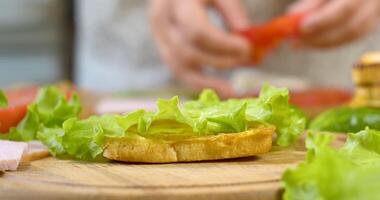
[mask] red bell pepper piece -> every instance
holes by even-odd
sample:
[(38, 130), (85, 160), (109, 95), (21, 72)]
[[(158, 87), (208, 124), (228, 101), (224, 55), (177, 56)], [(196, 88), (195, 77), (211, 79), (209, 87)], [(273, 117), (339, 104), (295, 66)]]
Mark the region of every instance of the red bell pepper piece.
[(290, 15), (286, 15), (276, 18), (269, 22), (260, 25), (256, 25), (244, 30), (237, 32), (242, 36), (248, 40), (252, 46), (252, 62), (255, 64), (260, 63), (267, 53), (272, 49), (276, 47), (283, 41), (290, 38), (296, 38), (299, 34), (300, 24), (305, 15), (303, 14), (292, 14)]

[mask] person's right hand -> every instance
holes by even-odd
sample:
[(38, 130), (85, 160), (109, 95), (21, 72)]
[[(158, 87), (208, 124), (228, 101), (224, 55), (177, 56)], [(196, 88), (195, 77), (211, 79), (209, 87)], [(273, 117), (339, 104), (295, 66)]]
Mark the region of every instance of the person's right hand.
[(209, 7), (212, 6), (222, 15), (226, 25), (232, 30), (238, 30), (250, 25), (249, 21), (240, 3), (240, 0), (151, 0), (150, 5), (150, 18), (152, 30), (161, 56), (173, 73), (176, 79), (183, 83), (191, 89), (200, 90), (206, 87), (214, 89), (223, 97), (234, 96), (234, 90), (228, 81), (214, 77), (206, 76), (203, 72), (206, 67), (213, 67), (219, 69), (223, 69), (235, 66), (249, 61), (250, 46), (246, 40), (229, 32), (220, 29), (211, 24), (208, 18), (207, 12)]
[(365, 36), (378, 25), (380, 17), (380, 0), (297, 0), (289, 10), (291, 13), (307, 12), (306, 18), (301, 25), (301, 34), (300, 45), (305, 47), (322, 48), (327, 48), (339, 46), (356, 40)]

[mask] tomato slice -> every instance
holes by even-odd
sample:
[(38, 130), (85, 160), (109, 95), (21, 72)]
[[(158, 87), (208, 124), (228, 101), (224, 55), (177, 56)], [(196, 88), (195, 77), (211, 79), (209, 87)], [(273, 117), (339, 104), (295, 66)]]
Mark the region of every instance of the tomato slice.
[(27, 111), (27, 107), (34, 99), (36, 95), (38, 87), (36, 86), (27, 86), (29, 87), (24, 87), (5, 91), (8, 101), (8, 106), (4, 108), (0, 108), (0, 133), (6, 133), (8, 132), (10, 128), (15, 126), (22, 120), (25, 115)]
[(252, 53), (251, 51), (252, 62), (255, 64), (260, 63), (267, 53), (272, 49), (276, 47), (283, 41), (290, 38), (296, 38), (299, 34), (299, 30), (300, 24), (305, 15), (306, 14), (294, 14), (290, 15), (286, 15), (278, 17), (267, 23), (253, 26), (245, 30), (238, 31), (238, 33), (249, 41), (252, 46)]

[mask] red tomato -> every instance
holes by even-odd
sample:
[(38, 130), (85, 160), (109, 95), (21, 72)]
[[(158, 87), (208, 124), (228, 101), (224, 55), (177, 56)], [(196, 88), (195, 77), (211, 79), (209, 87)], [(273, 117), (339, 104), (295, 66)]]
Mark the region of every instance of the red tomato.
[(300, 23), (304, 16), (304, 14), (295, 14), (291, 15), (287, 15), (276, 18), (269, 22), (264, 24), (260, 25), (253, 26), (246, 30), (241, 31), (237, 32), (244, 37), (249, 41), (252, 46), (252, 62), (256, 64), (260, 62), (269, 51), (277, 46), (281, 42), (286, 39), (290, 38), (294, 38), (298, 36)]
[(320, 113), (324, 111), (334, 107), (339, 106), (346, 104), (350, 101), (352, 96), (351, 92), (345, 90), (329, 88), (316, 88), (300, 92), (290, 92), (290, 102), (295, 105), (302, 109), (306, 115), (310, 118), (312, 118), (316, 116)]
[(36, 95), (38, 87), (34, 86), (29, 86), (31, 87), (26, 87), (14, 89), (6, 91), (5, 92), (6, 95), (8, 100), (8, 106), (5, 108), (0, 108), (0, 133), (7, 133), (10, 128), (15, 126), (22, 120), (25, 115), (27, 111), (27, 107), (34, 99)]
[(314, 89), (310, 89), (306, 91), (298, 92), (291, 92), (290, 95), (290, 103), (305, 108), (309, 107), (328, 106), (334, 106), (341, 105), (348, 102), (351, 99), (352, 95), (350, 92), (343, 90), (338, 89), (322, 88), (316, 88)]

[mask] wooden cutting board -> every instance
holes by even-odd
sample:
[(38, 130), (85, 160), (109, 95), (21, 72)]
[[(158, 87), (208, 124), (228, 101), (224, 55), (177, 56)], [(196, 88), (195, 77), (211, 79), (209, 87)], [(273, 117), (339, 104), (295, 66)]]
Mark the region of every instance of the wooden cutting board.
[(28, 165), (21, 166), (21, 170), (14, 172), (7, 172), (0, 175), (0, 199), (145, 199), (152, 199), (156, 200), (167, 199), (189, 199), (206, 200), (219, 199), (226, 200), (231, 199), (235, 200), (242, 199), (279, 199), (281, 195), (281, 185), (280, 181), (282, 173), (288, 168), (304, 160), (305, 152), (301, 143), (295, 147), (284, 149), (274, 148), (269, 153), (254, 157), (208, 162), (165, 164), (137, 164), (115, 163), (90, 163), (68, 160), (58, 160), (52, 157), (33, 162)]

